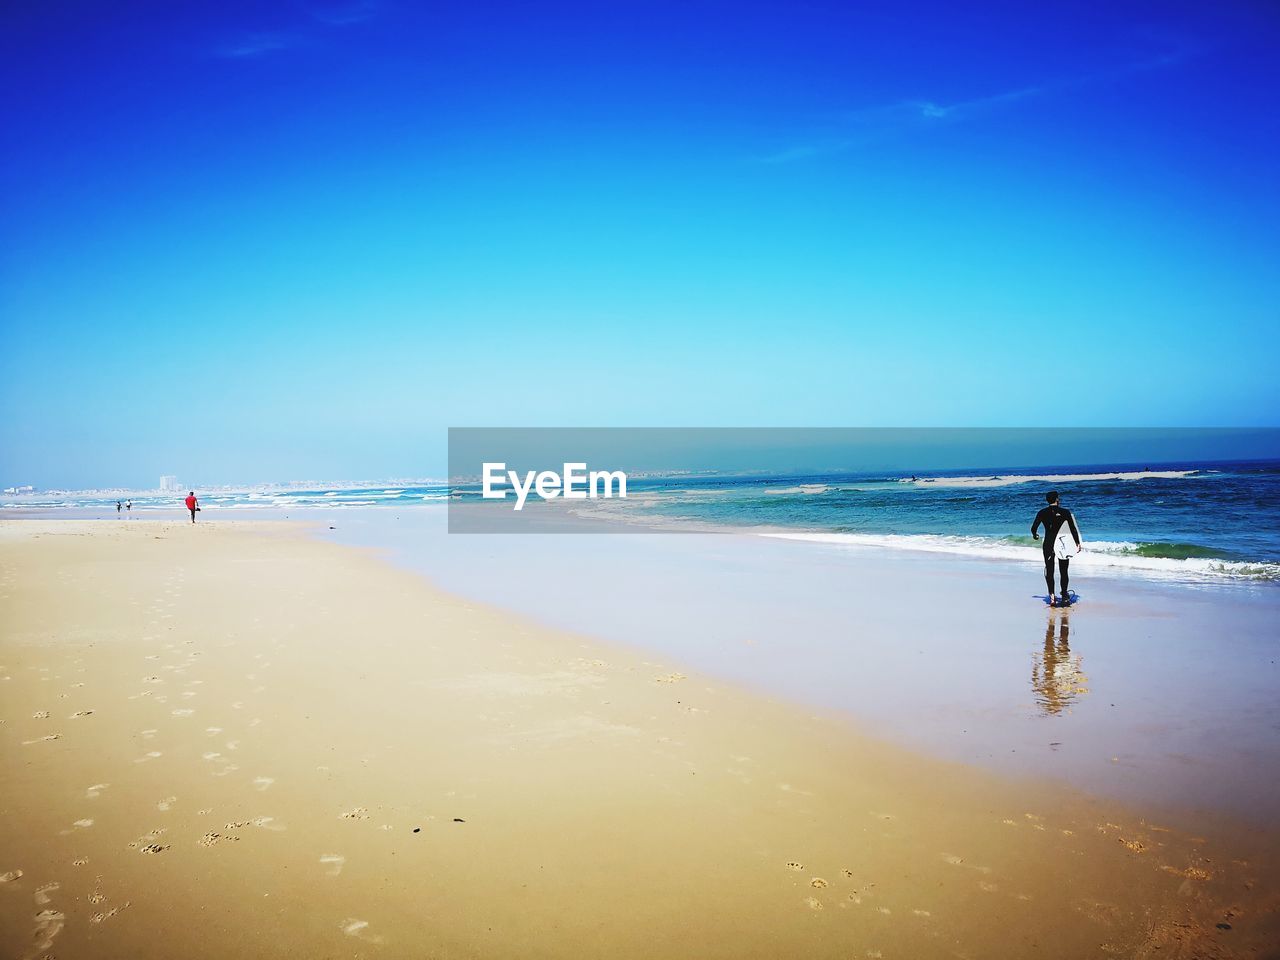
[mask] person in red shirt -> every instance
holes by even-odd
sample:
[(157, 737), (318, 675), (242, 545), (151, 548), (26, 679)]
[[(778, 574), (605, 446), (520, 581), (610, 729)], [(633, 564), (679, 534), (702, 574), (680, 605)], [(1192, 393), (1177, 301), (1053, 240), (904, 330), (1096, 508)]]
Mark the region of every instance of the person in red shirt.
[(196, 522), (195, 514), (199, 510), (198, 501), (193, 491), (190, 491), (188, 496), (185, 499), (185, 505), (190, 512), (192, 524)]

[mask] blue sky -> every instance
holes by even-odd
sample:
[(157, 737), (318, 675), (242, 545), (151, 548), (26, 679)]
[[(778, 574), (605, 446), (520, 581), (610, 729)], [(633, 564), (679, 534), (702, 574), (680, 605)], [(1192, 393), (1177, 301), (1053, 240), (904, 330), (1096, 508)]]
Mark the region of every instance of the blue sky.
[(1270, 4), (1203, 4), (462, 4), (336, 3), (262, 5), (7, 5), (0, 17), (0, 75), (6, 90), (0, 170), (0, 482), (57, 485), (151, 484), (162, 471), (197, 482), (416, 475), (442, 470), (447, 425), (1180, 426), (1280, 424), (1274, 346), (1280, 290), (1280, 114), (1275, 109), (1280, 12)]

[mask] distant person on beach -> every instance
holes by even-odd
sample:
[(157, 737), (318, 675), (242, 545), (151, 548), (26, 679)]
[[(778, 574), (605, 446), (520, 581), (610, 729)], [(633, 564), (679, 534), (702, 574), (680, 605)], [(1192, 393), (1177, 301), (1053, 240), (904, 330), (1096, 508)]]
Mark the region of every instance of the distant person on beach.
[(125, 509), (127, 513), (131, 513), (132, 503), (130, 498), (125, 505)]
[(1043, 554), (1045, 566), (1045, 580), (1048, 591), (1049, 601), (1052, 605), (1059, 605), (1059, 600), (1055, 599), (1054, 564), (1056, 559), (1061, 583), (1061, 605), (1069, 604), (1068, 581), (1069, 558), (1057, 558), (1054, 544), (1062, 524), (1066, 523), (1078, 549), (1083, 545), (1072, 513), (1059, 505), (1059, 494), (1054, 490), (1045, 495), (1048, 505), (1037, 513), (1030, 528), (1033, 539), (1039, 540), (1038, 528), (1042, 525), (1046, 528), (1043, 546)]
[(117, 509), (118, 516), (121, 512), (122, 506), (122, 502), (118, 500), (116, 505)]
[(185, 499), (186, 508), (190, 511), (191, 519), (192, 524), (196, 522), (196, 512), (200, 509), (198, 505), (198, 501), (193, 491), (189, 491), (188, 495)]

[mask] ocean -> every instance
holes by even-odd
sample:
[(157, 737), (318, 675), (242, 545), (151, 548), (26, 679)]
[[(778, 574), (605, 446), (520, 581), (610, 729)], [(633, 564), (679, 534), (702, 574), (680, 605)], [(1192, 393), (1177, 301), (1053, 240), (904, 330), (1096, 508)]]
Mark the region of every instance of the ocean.
[(1016, 559), (1041, 550), (1030, 536), (1030, 523), (1051, 489), (1059, 492), (1063, 506), (1073, 511), (1087, 548), (1078, 563), (1196, 579), (1280, 580), (1280, 461), (1012, 467), (906, 474), (815, 474), (788, 476), (721, 477), (639, 480), (631, 486), (625, 508), (616, 501), (595, 501), (590, 510), (659, 523), (726, 526), (776, 536), (836, 544), (881, 546)]

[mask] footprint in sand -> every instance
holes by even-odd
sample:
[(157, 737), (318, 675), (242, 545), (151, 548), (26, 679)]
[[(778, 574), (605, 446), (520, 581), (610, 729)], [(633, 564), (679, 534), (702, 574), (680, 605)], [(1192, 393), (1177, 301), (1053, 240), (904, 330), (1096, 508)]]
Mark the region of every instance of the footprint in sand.
[(97, 925), (117, 915), (124, 909), (130, 905), (130, 901), (125, 904), (111, 908), (104, 912), (95, 913), (89, 917), (91, 923)]
[(90, 862), (88, 858), (79, 858), (72, 861), (72, 866), (81, 866), (86, 865)]
[(72, 714), (68, 719), (75, 719), (92, 715), (96, 711), (92, 710), (87, 710), (83, 711), (78, 711)]
[(235, 841), (240, 838), (233, 836), (224, 836), (216, 832), (210, 832), (206, 833), (201, 839), (197, 841), (198, 845), (204, 847), (211, 847), (223, 840)]
[(804, 902), (812, 910), (819, 911), (824, 909), (824, 904), (818, 899), (814, 897), (807, 897)]
[(60, 734), (54, 733), (32, 740), (23, 741), (23, 745), (30, 745), (47, 741), (52, 741), (60, 739)]
[(369, 819), (367, 808), (361, 807), (357, 807), (350, 811), (341, 813), (340, 818), (345, 819), (357, 819), (362, 820)]
[(86, 818), (75, 821), (73, 825), (76, 828), (83, 829), (91, 827), (94, 823), (94, 820)]
[(150, 751), (142, 757), (138, 758), (133, 761), (136, 764), (144, 763), (162, 756), (162, 753), (157, 751)]
[(212, 736), (219, 734), (223, 732), (223, 728), (210, 726), (206, 728), (205, 733)]
[[(131, 849), (139, 848), (146, 852), (154, 853), (160, 850), (148, 850), (145, 848), (159, 846), (156, 842), (163, 834), (167, 832), (167, 828), (156, 828), (134, 841), (128, 842), (127, 847)], [(160, 849), (168, 849), (167, 845)]]
[(828, 882), (824, 879), (819, 877), (815, 877), (810, 880), (810, 885), (815, 888), (825, 888), (828, 886)]
[(942, 858), (946, 862), (954, 866), (962, 866), (984, 874), (988, 874), (992, 871), (990, 867), (973, 865), (966, 862), (964, 858), (950, 854), (943, 854)]
[(340, 855), (332, 854), (324, 854), (319, 859), (319, 863), (323, 865), (328, 865), (329, 869), (326, 872), (326, 876), (339, 876), (345, 863), (345, 857)]
[(171, 796), (162, 800), (157, 803), (157, 810), (164, 812), (170, 810), (173, 804), (177, 802), (178, 798)]
[(687, 676), (680, 673), (672, 673), (668, 675), (656, 677), (655, 681), (659, 683), (676, 683), (687, 679)]
[(798, 862), (792, 861), (785, 864), (786, 868), (792, 871), (799, 872), (804, 871), (804, 865)]
[(186, 717), (190, 716), (195, 712), (193, 709), (185, 708), (176, 709), (171, 712), (171, 715), (175, 717)]
[(1184, 878), (1205, 881), (1213, 878), (1213, 874), (1208, 871), (1194, 866), (1181, 870), (1170, 865), (1165, 865), (1160, 868), (1161, 870)]
[(0, 873), (0, 884), (9, 883), (14, 882), (24, 876), (24, 872), (19, 869)]
[(36, 889), (34, 896), (36, 906), (46, 906), (52, 902), (51, 894), (57, 892), (60, 888), (59, 882), (49, 882)]
[(65, 916), (62, 912), (51, 909), (46, 909), (38, 912), (34, 918), (36, 926), (34, 938), (34, 948), (40, 950), (47, 950), (51, 948), (56, 937), (62, 930), (65, 924)]
[(348, 918), (342, 922), (340, 926), (344, 934), (364, 941), (369, 943), (378, 944), (385, 942), (383, 937), (369, 932), (369, 923), (363, 920)]
[(998, 887), (996, 884), (986, 881), (979, 881), (978, 884), (979, 889), (983, 890), (984, 892), (993, 893), (998, 891)]
[(102, 790), (106, 789), (111, 785), (104, 783), (90, 786), (86, 791), (86, 797), (90, 799), (95, 799), (100, 796)]
[(49, 711), (38, 711), (37, 713), (33, 714), (32, 719), (47, 719), (51, 716)]
[(254, 787), (260, 791), (264, 791), (271, 787), (275, 781), (274, 778), (261, 776), (254, 778), (253, 783)]

